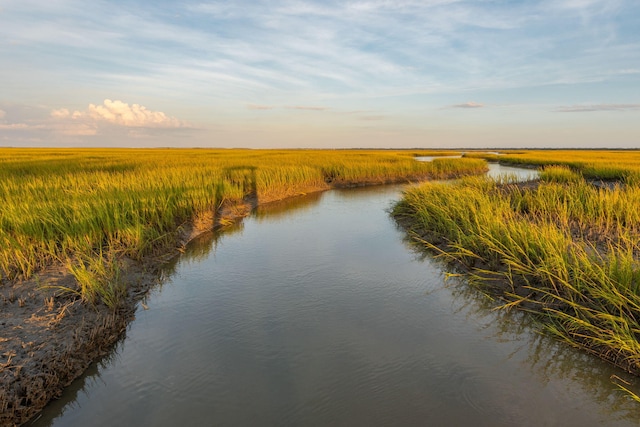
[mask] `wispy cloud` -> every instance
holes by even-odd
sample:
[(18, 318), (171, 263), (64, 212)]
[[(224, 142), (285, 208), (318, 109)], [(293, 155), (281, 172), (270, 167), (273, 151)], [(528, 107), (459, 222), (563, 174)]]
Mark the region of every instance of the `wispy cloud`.
[(627, 75), (640, 74), (640, 69), (623, 69), (618, 71), (618, 74), (625, 75)]
[(331, 109), (330, 107), (320, 106), (307, 106), (303, 105), (291, 106), (276, 106), (272, 105), (252, 104), (247, 104), (246, 107), (250, 110), (256, 110), (260, 111), (265, 110), (281, 109), (292, 110), (318, 111), (327, 111)]
[[(235, 128), (249, 129), (252, 125), (238, 125), (244, 118), (273, 110), (269, 117), (286, 123), (326, 125), (323, 113), (346, 116), (348, 111), (373, 111), (354, 115), (354, 121), (386, 114), (389, 122), (410, 123), (418, 111), (439, 109), (439, 114), (460, 117), (461, 111), (492, 113), (499, 103), (520, 103), (562, 107), (556, 111), (630, 111), (636, 108), (614, 106), (629, 102), (627, 87), (637, 87), (640, 71), (640, 34), (632, 17), (640, 16), (640, 3), (636, 0), (536, 0), (517, 2), (453, 0), (263, 0), (158, 2), (149, 8), (139, 2), (62, 0), (51, 2), (21, 0), (3, 5), (0, 45), (0, 77), (5, 114), (0, 120), (7, 132), (22, 123), (28, 127), (41, 126), (59, 134), (124, 133), (137, 129), (136, 135), (162, 133), (176, 135), (176, 129), (190, 129), (185, 119), (211, 129), (224, 127), (226, 118), (233, 117)], [(39, 121), (25, 120), (8, 105), (33, 99), (33, 104), (63, 106)], [(573, 105), (584, 100), (574, 95), (587, 91), (593, 99), (607, 99), (610, 107)], [(103, 99), (107, 93), (114, 99), (143, 100), (148, 108), (116, 101), (88, 106), (90, 100)], [(474, 102), (450, 105), (464, 99), (482, 99), (486, 104)]]
[(72, 122), (53, 122), (55, 123), (50, 123), (46, 126), (40, 126), (40, 129), (45, 129), (56, 134), (60, 135), (77, 137), (86, 136), (96, 136), (99, 132), (98, 126), (94, 123)]
[[(71, 83), (74, 75), (85, 76), (89, 73), (116, 87), (123, 78), (136, 82), (136, 89), (149, 89), (159, 82), (188, 98), (207, 95), (220, 100), (241, 99), (250, 93), (276, 95), (279, 99), (328, 95), (334, 97), (387, 96), (546, 84), (555, 82), (586, 81), (607, 78), (607, 65), (626, 57), (623, 51), (611, 49), (596, 56), (585, 48), (595, 45), (601, 31), (617, 31), (612, 24), (613, 12), (602, 14), (589, 26), (594, 32), (587, 37), (574, 37), (576, 30), (565, 24), (585, 10), (599, 10), (607, 4), (615, 4), (617, 10), (629, 3), (621, 0), (541, 0), (503, 7), (496, 3), (480, 3), (457, 0), (360, 0), (344, 2), (307, 0), (272, 2), (260, 0), (220, 3), (186, 2), (137, 13), (135, 7), (113, 8), (108, 2), (96, 1), (88, 5), (77, 0), (62, 0), (44, 9), (47, 21), (30, 12), (42, 9), (35, 0), (25, 0), (7, 8), (12, 17), (0, 30), (0, 37), (19, 42), (26, 53), (32, 48), (52, 52), (38, 59), (45, 63), (67, 58), (62, 67)], [(559, 47), (571, 49), (565, 60), (547, 60), (548, 56), (557, 54)], [(24, 66), (32, 75), (34, 67), (25, 62)], [(64, 18), (65, 26), (56, 24)]]
[(484, 104), (479, 103), (470, 101), (465, 103), (452, 105), (451, 108), (463, 108), (468, 109), (479, 108), (483, 108)]
[(598, 7), (605, 7), (608, 5), (616, 5), (620, 3), (616, 0), (553, 0), (554, 6), (558, 8), (565, 9), (575, 9), (579, 10), (592, 9)]
[(4, 124), (0, 123), (0, 130), (19, 130), (26, 129), (30, 126), (24, 123)]
[(271, 110), (275, 108), (277, 108), (276, 107), (269, 105), (251, 104), (247, 104), (246, 107), (250, 110)]
[(298, 106), (288, 106), (284, 108), (289, 109), (298, 110), (317, 111), (326, 111), (330, 109), (329, 107), (319, 106), (306, 106), (300, 105)]
[(582, 105), (564, 106), (559, 108), (554, 111), (558, 112), (583, 112), (606, 111), (640, 111), (640, 104), (592, 104), (588, 105)]
[(5, 111), (0, 109), (0, 119), (2, 119), (6, 116), (6, 112)]

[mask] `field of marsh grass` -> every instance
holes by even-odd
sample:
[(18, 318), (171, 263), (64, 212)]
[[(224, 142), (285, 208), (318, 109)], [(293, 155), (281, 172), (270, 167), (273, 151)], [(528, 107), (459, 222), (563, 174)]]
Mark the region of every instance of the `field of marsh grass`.
[(465, 157), (472, 158), (481, 158), (491, 161), (498, 161), (502, 163), (514, 165), (538, 166), (561, 165), (566, 166), (582, 175), (587, 179), (607, 181), (611, 180), (636, 183), (640, 183), (640, 151), (636, 150), (503, 150), (498, 156), (494, 153), (472, 152), (465, 153)]
[[(633, 373), (640, 375), (640, 185), (632, 178), (640, 166), (640, 152), (570, 152), (573, 160), (566, 159), (565, 152), (526, 152), (504, 156), (509, 163), (518, 158), (525, 164), (537, 163), (551, 165), (542, 169), (539, 181), (521, 184), (495, 181), (484, 177), (465, 178), (453, 184), (426, 183), (408, 190), (395, 208), (394, 215), (409, 230), (415, 241), (457, 265), (469, 281), (491, 297), (501, 299), (503, 308), (518, 307), (536, 314), (548, 332), (569, 343), (593, 353)], [(621, 181), (602, 187), (586, 179), (615, 177)], [(617, 169), (617, 174), (607, 174), (601, 171)]]
[(216, 218), (222, 208), (247, 202), (251, 205), (339, 186), (446, 178), (480, 173), (486, 169), (485, 161), (474, 159), (459, 160), (443, 159), (430, 163), (417, 162), (412, 158), (421, 152), (345, 150), (334, 151), (312, 150), (105, 149), (21, 149), (0, 149), (0, 273), (3, 280), (27, 279), (53, 264), (63, 264), (79, 283), (78, 289), (68, 289), (90, 303), (104, 302), (114, 306), (125, 289), (117, 283), (120, 272), (118, 260), (124, 257), (136, 260), (165, 252), (180, 242), (187, 224), (209, 229), (222, 218)]
[(418, 162), (412, 157), (423, 153), (403, 151), (336, 150), (114, 149), (29, 149), (1, 148), (0, 153), (0, 320), (2, 324), (0, 364), (0, 425), (19, 425), (34, 416), (52, 398), (58, 395), (98, 357), (105, 354), (122, 337), (139, 301), (150, 287), (162, 282), (168, 259), (181, 251), (187, 242), (203, 232), (231, 222), (260, 204), (335, 187), (446, 178), (482, 173), (488, 168), (482, 159), (443, 159), (429, 163)]

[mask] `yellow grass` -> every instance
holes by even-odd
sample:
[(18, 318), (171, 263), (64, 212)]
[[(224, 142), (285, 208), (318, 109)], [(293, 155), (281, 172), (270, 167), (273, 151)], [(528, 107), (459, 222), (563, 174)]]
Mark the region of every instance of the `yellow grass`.
[[(487, 167), (482, 160), (465, 159), (459, 160), (444, 159), (429, 163), (414, 161), (412, 152), (345, 150), (333, 151), (311, 150), (99, 149), (19, 149), (7, 148), (0, 151), (0, 275), (9, 280), (26, 278), (54, 263), (65, 264), (81, 283), (107, 283), (117, 269), (100, 267), (97, 258), (111, 263), (124, 255), (136, 259), (163, 251), (175, 243), (182, 224), (217, 212), (221, 206), (249, 200), (253, 203), (275, 200), (341, 185), (411, 181), (429, 178), (442, 178), (481, 172)], [(98, 291), (82, 291), (88, 301), (105, 300)]]
[(640, 151), (636, 150), (536, 150), (521, 151), (505, 150), (501, 156), (476, 154), (474, 155), (491, 160), (498, 160), (505, 163), (536, 165), (540, 166), (547, 165), (564, 165), (582, 173), (585, 177), (594, 179), (636, 181), (640, 178)]
[[(403, 220), (419, 243), (465, 266), (472, 282), (480, 285), (490, 294), (505, 299), (504, 308), (519, 306), (541, 314), (548, 331), (571, 344), (595, 353), (636, 374), (640, 373), (640, 183), (632, 178), (640, 166), (640, 154), (635, 152), (555, 151), (511, 153), (504, 158), (510, 162), (566, 166), (544, 166), (539, 184), (521, 186), (496, 182), (485, 178), (469, 178), (452, 185), (427, 183), (407, 191), (395, 210), (395, 215)], [(615, 176), (624, 181), (598, 187), (584, 178), (611, 178)]]

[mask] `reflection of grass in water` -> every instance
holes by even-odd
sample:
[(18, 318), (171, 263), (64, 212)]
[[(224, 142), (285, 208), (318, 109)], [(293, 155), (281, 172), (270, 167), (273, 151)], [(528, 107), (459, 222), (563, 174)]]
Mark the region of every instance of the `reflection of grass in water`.
[(253, 212), (252, 216), (259, 221), (265, 220), (269, 220), (286, 218), (290, 216), (298, 215), (302, 211), (307, 210), (318, 204), (323, 196), (323, 192), (310, 192), (312, 193), (275, 201), (261, 205)]
[(539, 186), (500, 185), (488, 179), (469, 179), (447, 186), (429, 183), (407, 191), (402, 202), (395, 209), (396, 216), (407, 222), (416, 240), (468, 269), (467, 277), (487, 292), (503, 299), (505, 308), (520, 307), (539, 314), (545, 321), (547, 331), (573, 345), (594, 353), (636, 374), (640, 373), (640, 294), (640, 187), (632, 185), (602, 189), (594, 187), (572, 172), (558, 169), (548, 169), (542, 176), (552, 182), (542, 182)]
[[(621, 420), (637, 421), (638, 417), (638, 407), (634, 401), (640, 391), (640, 383), (637, 378), (586, 353), (577, 351), (548, 336), (535, 332), (541, 325), (540, 319), (524, 311), (514, 312), (499, 309), (501, 305), (494, 299), (488, 298), (483, 289), (468, 285), (465, 274), (447, 273), (446, 287), (454, 299), (457, 312), (481, 321), (480, 327), (484, 333), (490, 330), (494, 332), (489, 336), (497, 342), (512, 342), (517, 344), (513, 354), (518, 353), (525, 355), (527, 361), (520, 366), (526, 366), (532, 374), (541, 379), (543, 383), (562, 380), (567, 388), (577, 385), (596, 402), (607, 403), (600, 406), (604, 414), (613, 416)], [(411, 247), (420, 255), (430, 257), (432, 253), (414, 242)], [(456, 267), (442, 258), (436, 258), (443, 268), (450, 271)]]
[[(191, 240), (182, 251), (179, 258), (175, 256), (171, 262), (174, 268), (180, 263), (184, 262), (191, 263), (196, 263), (206, 259), (217, 250), (218, 244), (225, 238), (233, 235), (242, 234), (244, 230), (244, 224), (241, 219), (227, 226), (221, 227), (211, 231), (205, 232)], [(173, 274), (173, 270), (165, 272), (170, 275)], [(161, 269), (165, 270), (164, 264)]]
[[(75, 261), (102, 252), (104, 260), (126, 257), (138, 259), (163, 253), (177, 241), (181, 224), (217, 211), (220, 207), (244, 201), (255, 204), (356, 182), (379, 183), (392, 181), (437, 178), (481, 172), (487, 167), (482, 160), (446, 160), (430, 163), (416, 162), (409, 152), (349, 150), (339, 151), (298, 150), (194, 150), (23, 149), (0, 149), (0, 200), (2, 207), (0, 218), (0, 272), (3, 278), (11, 280), (31, 277), (36, 272), (54, 263), (74, 265), (77, 277), (86, 277), (85, 283), (100, 283), (98, 273), (92, 278), (85, 273), (99, 270), (98, 266), (86, 267), (90, 261), (79, 263)], [(88, 294), (83, 298), (94, 301), (94, 294)]]
[(31, 427), (48, 427), (52, 425), (56, 419), (62, 419), (67, 411), (80, 409), (82, 405), (78, 402), (80, 395), (89, 395), (92, 389), (106, 384), (101, 375), (101, 373), (108, 367), (118, 363), (122, 347), (126, 338), (126, 333), (123, 333), (118, 339), (110, 352), (91, 363), (80, 377), (76, 378), (71, 384), (66, 387), (62, 395), (55, 399), (51, 400), (38, 416), (26, 424)]

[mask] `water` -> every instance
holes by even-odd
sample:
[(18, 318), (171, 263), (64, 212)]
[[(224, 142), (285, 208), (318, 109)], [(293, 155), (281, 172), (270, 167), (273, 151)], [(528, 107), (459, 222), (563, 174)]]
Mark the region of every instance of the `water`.
[(139, 309), (124, 338), (110, 356), (95, 364), (65, 392), (63, 397), (48, 406), (33, 426), (171, 426), (180, 425), (235, 426), (385, 426), (389, 425), (480, 426), (631, 426), (640, 423), (640, 410), (611, 383), (612, 374), (631, 380), (612, 367), (536, 333), (522, 315), (493, 310), (487, 300), (453, 279), (446, 281), (442, 264), (414, 250), (389, 216), (388, 209), (400, 196), (401, 186), (388, 186), (325, 192), (264, 207), (231, 230), (196, 240), (183, 257), (167, 267), (165, 283), (146, 298), (147, 310)]
[(458, 158), (462, 158), (462, 155), (449, 155), (445, 156), (419, 156), (415, 157), (415, 160), (419, 161), (428, 162), (432, 161), (436, 159), (445, 159)]
[(501, 175), (515, 176), (518, 180), (525, 181), (534, 179), (538, 177), (539, 173), (536, 169), (530, 169), (514, 167), (502, 165), (498, 163), (488, 163), (489, 170), (487, 173), (488, 176), (493, 177), (497, 177)]
[[(519, 167), (506, 166), (495, 162), (488, 163), (489, 170), (486, 174), (491, 177), (496, 177), (503, 175), (516, 176), (519, 180), (524, 181), (537, 178), (539, 173), (536, 169), (530, 169)], [(462, 158), (462, 155), (453, 155), (451, 156), (423, 156), (415, 157), (416, 161), (429, 162), (437, 159), (450, 158)], [(490, 152), (489, 154), (501, 154), (499, 153), (494, 153)]]

